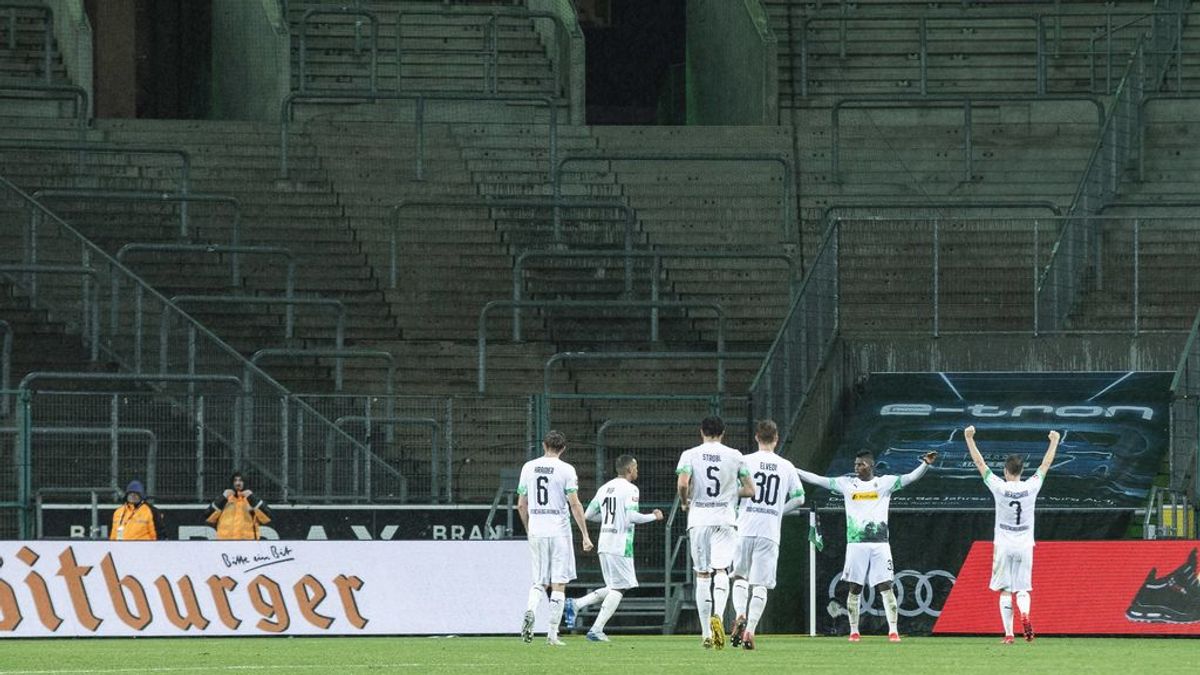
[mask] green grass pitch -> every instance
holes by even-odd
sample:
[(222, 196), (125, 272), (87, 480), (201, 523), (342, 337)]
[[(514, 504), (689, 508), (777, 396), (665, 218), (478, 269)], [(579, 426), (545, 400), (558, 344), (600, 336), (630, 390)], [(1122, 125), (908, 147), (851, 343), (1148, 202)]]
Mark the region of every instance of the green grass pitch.
[(613, 636), (611, 644), (588, 644), (582, 636), (566, 636), (567, 647), (549, 648), (541, 637), (528, 646), (516, 638), (325, 638), (0, 640), (0, 674), (51, 675), (121, 673), (420, 673), (560, 673), (568, 675), (604, 672), (631, 674), (666, 672), (691, 673), (777, 672), (890, 674), (911, 672), (924, 674), (989, 672), (1019, 675), (1026, 673), (1098, 673), (1195, 672), (1200, 643), (1192, 639), (1040, 638), (1031, 644), (1000, 645), (998, 638), (911, 637), (892, 645), (883, 636), (866, 636), (860, 644), (848, 644), (843, 638), (760, 635), (758, 651), (748, 652), (728, 648), (722, 652), (701, 650), (698, 638), (677, 636)]

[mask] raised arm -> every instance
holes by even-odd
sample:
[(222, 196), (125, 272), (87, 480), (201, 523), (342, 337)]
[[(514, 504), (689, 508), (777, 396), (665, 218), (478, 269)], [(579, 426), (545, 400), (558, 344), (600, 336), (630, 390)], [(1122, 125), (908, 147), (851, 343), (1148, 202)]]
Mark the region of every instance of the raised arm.
[(900, 477), (900, 486), (905, 487), (915, 482), (923, 477), (937, 457), (937, 452), (929, 452), (922, 456), (922, 460), (916, 469)]
[(834, 479), (816, 474), (797, 468), (797, 472), (801, 480), (808, 483), (831, 490), (836, 490)]
[(584, 509), (579, 499), (576, 491), (567, 492), (567, 500), (572, 514), (580, 532), (583, 550), (586, 552), (593, 550), (593, 543), (588, 532), (586, 521), (584, 514)]
[(971, 425), (964, 428), (964, 438), (969, 452), (973, 462), (982, 476), (986, 476), (990, 470), (977, 447), (974, 439), (975, 431), (975, 427)]
[(1052, 465), (1061, 436), (1057, 430), (1051, 430), (1048, 435), (1049, 441), (1049, 445), (1038, 471), (1044, 477)]

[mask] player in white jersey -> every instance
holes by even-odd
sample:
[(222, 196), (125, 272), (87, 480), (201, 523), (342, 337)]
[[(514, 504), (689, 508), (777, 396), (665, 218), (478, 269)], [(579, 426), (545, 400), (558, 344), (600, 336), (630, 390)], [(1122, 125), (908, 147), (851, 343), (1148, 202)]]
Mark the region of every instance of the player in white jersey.
[(565, 608), (565, 621), (568, 629), (574, 629), (577, 612), (593, 604), (601, 603), (600, 611), (586, 637), (592, 642), (610, 642), (603, 630), (626, 592), (638, 586), (633, 557), (634, 525), (663, 520), (663, 513), (657, 508), (651, 513), (639, 513), (639, 489), (633, 484), (638, 478), (638, 463), (632, 455), (623, 454), (617, 458), (615, 465), (617, 476), (602, 486), (588, 505), (585, 515), (587, 519), (602, 523), (597, 550), (605, 586), (575, 600), (567, 598)]
[(723, 617), (730, 590), (728, 572), (732, 564), (736, 547), (736, 511), (738, 497), (750, 497), (754, 492), (740, 452), (721, 443), (726, 426), (719, 416), (711, 416), (702, 420), (700, 430), (703, 443), (682, 453), (677, 468), (677, 490), (681, 508), (689, 514), (687, 524), (691, 555), (696, 576), (695, 598), (702, 631), (702, 643), (705, 648), (724, 649), (725, 640)]
[(755, 435), (759, 451), (743, 457), (743, 463), (756, 490), (752, 497), (741, 499), (737, 522), (739, 545), (733, 573), (733, 601), (736, 618), (730, 633), (730, 644), (735, 647), (741, 645), (748, 650), (755, 649), (755, 631), (765, 608), (768, 590), (775, 588), (782, 515), (804, 504), (805, 493), (797, 472), (791, 462), (775, 453), (778, 437), (777, 424), (771, 420), (763, 420), (757, 423)]
[(1013, 641), (1013, 596), (1015, 592), (1018, 609), (1022, 616), (1022, 624), (1025, 640), (1032, 641), (1034, 636), (1030, 615), (1034, 537), (1034, 515), (1036, 498), (1042, 487), (1046, 474), (1052, 465), (1060, 437), (1059, 432), (1052, 430), (1048, 434), (1049, 446), (1038, 469), (1031, 478), (1022, 482), (1021, 477), (1024, 466), (1024, 457), (1015, 454), (1007, 456), (1005, 463), (1003, 481), (992, 473), (975, 443), (975, 427), (967, 426), (963, 433), (972, 459), (995, 501), (996, 509), (992, 576), (989, 586), (991, 590), (1000, 592), (1000, 609), (1005, 635), (1003, 642), (1010, 645)]
[(898, 605), (893, 589), (893, 563), (889, 541), (888, 510), (892, 494), (921, 478), (936, 459), (937, 452), (925, 453), (916, 469), (902, 476), (888, 475), (874, 476), (874, 456), (869, 450), (857, 453), (854, 464), (855, 475), (832, 478), (821, 476), (799, 469), (801, 480), (838, 492), (843, 496), (846, 513), (846, 559), (841, 579), (850, 584), (847, 603), (851, 642), (860, 642), (859, 615), (862, 588), (871, 585), (882, 597), (889, 628), (889, 641), (899, 643), (898, 624)]
[(586, 525), (584, 510), (578, 498), (578, 479), (575, 469), (560, 458), (566, 448), (565, 436), (559, 431), (550, 431), (542, 441), (544, 457), (525, 462), (518, 483), (518, 511), (526, 530), (532, 557), (533, 582), (522, 626), (522, 639), (527, 643), (532, 641), (535, 612), (547, 589), (551, 591), (549, 600), (550, 610), (546, 644), (559, 647), (565, 644), (558, 638), (558, 627), (563, 614), (566, 584), (575, 578), (575, 559), (568, 510), (573, 517), (580, 531), (584, 551), (591, 551), (593, 547)]

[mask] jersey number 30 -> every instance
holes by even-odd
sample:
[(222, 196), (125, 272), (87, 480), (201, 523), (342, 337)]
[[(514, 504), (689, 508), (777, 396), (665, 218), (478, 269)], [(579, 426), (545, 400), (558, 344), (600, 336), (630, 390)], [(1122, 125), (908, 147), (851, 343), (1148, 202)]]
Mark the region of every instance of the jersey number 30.
[(754, 474), (756, 485), (755, 495), (750, 499), (754, 503), (764, 503), (772, 506), (777, 503), (780, 483), (780, 477), (776, 474), (768, 474), (764, 472), (758, 472)]

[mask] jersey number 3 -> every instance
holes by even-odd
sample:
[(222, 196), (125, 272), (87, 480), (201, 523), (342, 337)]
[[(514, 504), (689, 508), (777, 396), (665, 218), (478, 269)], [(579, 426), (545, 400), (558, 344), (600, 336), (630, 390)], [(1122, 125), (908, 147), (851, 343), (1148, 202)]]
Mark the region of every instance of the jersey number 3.
[(1013, 500), (1008, 504), (1015, 509), (1015, 524), (1020, 526), (1021, 522), (1022, 509), (1020, 501)]

